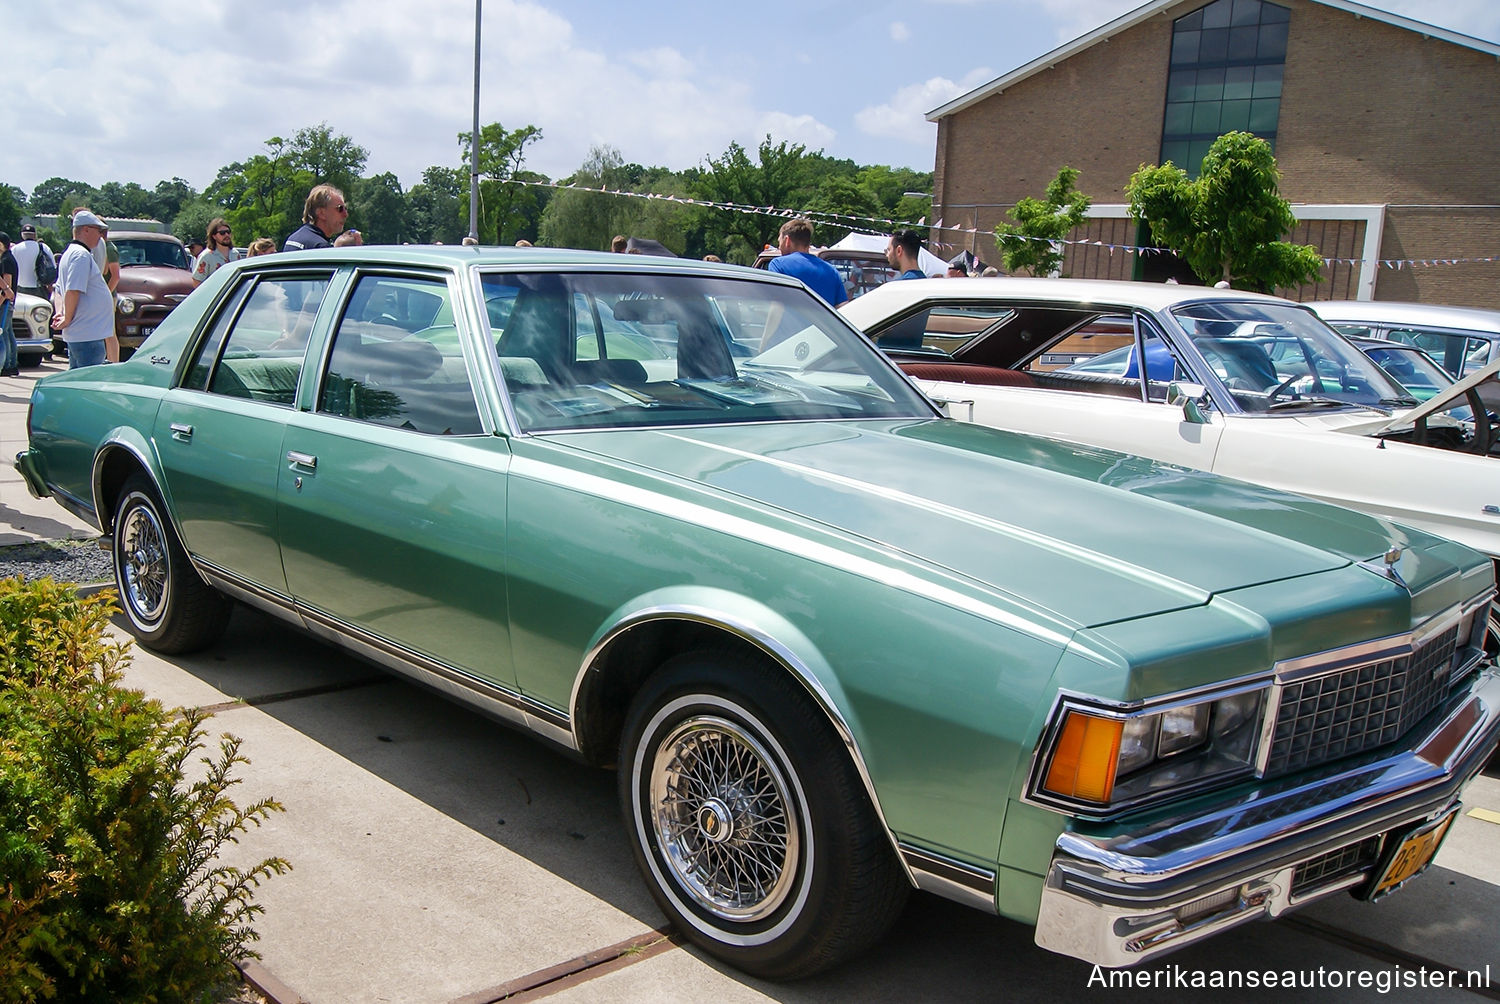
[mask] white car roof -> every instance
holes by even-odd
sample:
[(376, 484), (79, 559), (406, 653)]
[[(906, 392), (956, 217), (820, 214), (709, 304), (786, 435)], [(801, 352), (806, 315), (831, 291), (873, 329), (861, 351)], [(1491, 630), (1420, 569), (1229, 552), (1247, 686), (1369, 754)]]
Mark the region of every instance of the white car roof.
[(968, 301), (992, 299), (1068, 304), (1097, 304), (1105, 308), (1113, 307), (1164, 310), (1187, 302), (1261, 300), (1282, 303), (1291, 302), (1277, 297), (1238, 290), (1186, 285), (1127, 281), (1009, 277), (990, 278), (955, 278), (890, 281), (840, 307), (845, 316), (858, 326), (871, 324), (917, 303), (931, 300)]
[(1326, 320), (1342, 322), (1377, 323), (1472, 331), (1500, 335), (1500, 311), (1477, 308), (1389, 301), (1317, 301), (1305, 304)]

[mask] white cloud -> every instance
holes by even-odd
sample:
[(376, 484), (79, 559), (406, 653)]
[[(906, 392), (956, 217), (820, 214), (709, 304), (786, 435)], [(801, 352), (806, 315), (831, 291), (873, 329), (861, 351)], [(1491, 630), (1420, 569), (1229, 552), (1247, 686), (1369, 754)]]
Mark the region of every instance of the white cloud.
[(855, 114), (855, 123), (860, 131), (869, 135), (913, 143), (932, 142), (936, 126), (926, 121), (926, 113), (993, 78), (995, 74), (987, 68), (978, 68), (967, 74), (958, 82), (942, 77), (937, 77), (899, 89), (888, 102), (864, 108)]
[(897, 21), (891, 23), (889, 27), (890, 38), (899, 43), (909, 41), (911, 34), (909, 27), (903, 22)]
[[(405, 0), (262, 0), (251, 18), (221, 5), (193, 0), (158, 0), (147, 17), (140, 8), (90, 0), (78, 0), (63, 24), (25, 4), (7, 12), (7, 51), (40, 53), (27, 73), (11, 74), (11, 108), (24, 109), (25, 122), (0, 149), (0, 181), (29, 188), (56, 174), (96, 185), (113, 179), (151, 185), (178, 175), (202, 190), (222, 167), (265, 151), (264, 140), (323, 123), (370, 150), (366, 173), (393, 172), (409, 187), (430, 164), (458, 164), (458, 133), (471, 129), (473, 100), (473, 6), (466, 3), (410, 3)], [(613, 144), (630, 161), (681, 168), (698, 164), (737, 141), (753, 148), (767, 132), (818, 149), (836, 135), (791, 89), (753, 85), (758, 75), (732, 53), (710, 62), (667, 44), (656, 48), (614, 49), (582, 43), (570, 21), (533, 0), (488, 0), (483, 9), (480, 120), (514, 129), (531, 123), (542, 128), (543, 139), (528, 148), (527, 166), (556, 178), (573, 172), (594, 143)], [(85, 76), (72, 53), (91, 52)]]

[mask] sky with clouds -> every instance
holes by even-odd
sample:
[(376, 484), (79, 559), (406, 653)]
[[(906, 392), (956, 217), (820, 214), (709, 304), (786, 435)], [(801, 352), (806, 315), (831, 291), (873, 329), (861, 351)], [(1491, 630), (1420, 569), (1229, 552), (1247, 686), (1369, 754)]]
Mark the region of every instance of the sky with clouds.
[[(630, 6), (611, 0), (483, 0), (480, 121), (541, 127), (543, 138), (528, 149), (528, 167), (555, 178), (575, 171), (593, 145), (610, 144), (629, 161), (678, 169), (702, 164), (735, 141), (752, 148), (767, 134), (858, 162), (932, 169), (936, 131), (926, 112), (1139, 6), (1131, 0), (771, 0), (736, 4), (657, 0)], [(10, 61), (8, 137), (0, 147), (0, 182), (28, 190), (49, 177), (142, 183), (181, 177), (200, 190), (227, 164), (264, 152), (265, 139), (324, 123), (368, 149), (367, 173), (392, 172), (408, 187), (428, 165), (461, 163), (456, 136), (473, 122), (474, 0), (262, 0), (247, 5), (200, 0), (70, 0), (66, 14), (11, 0), (0, 23)], [(1379, 0), (1385, 10), (1479, 38), (1500, 42), (1500, 0)]]

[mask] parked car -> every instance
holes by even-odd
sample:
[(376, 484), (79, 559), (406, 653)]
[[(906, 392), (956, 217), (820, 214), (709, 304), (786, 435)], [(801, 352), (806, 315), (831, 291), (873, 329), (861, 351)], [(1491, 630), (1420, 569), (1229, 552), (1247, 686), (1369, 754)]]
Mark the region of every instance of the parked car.
[(109, 240), (119, 252), (121, 270), (116, 295), (116, 334), (120, 342), (122, 358), (128, 358), (178, 304), (195, 289), (191, 273), (192, 263), (181, 241), (169, 234), (127, 231), (110, 233)]
[[(1368, 356), (1389, 377), (1407, 391), (1416, 402), (1426, 402), (1458, 381), (1423, 350), (1414, 345), (1380, 339), (1346, 336), (1349, 342)], [(1134, 345), (1127, 344), (1113, 350), (1075, 362), (1064, 369), (1064, 373), (1097, 373), (1118, 376), (1133, 375)], [(1146, 348), (1148, 374), (1154, 379), (1171, 379), (1173, 362), (1165, 346), (1153, 341)], [(1454, 408), (1450, 413), (1464, 421), (1472, 419), (1468, 408)], [(1279, 348), (1282, 358), (1295, 342), (1284, 340)], [(1130, 328), (1129, 319), (1118, 319), (1128, 332)], [(1279, 356), (1274, 350), (1271, 357), (1275, 362)]]
[(1456, 378), (1473, 373), (1500, 355), (1500, 311), (1439, 305), (1384, 301), (1317, 301), (1306, 304), (1332, 326), (1346, 335), (1380, 338), (1415, 345), (1425, 350)]
[[(1461, 307), (1384, 301), (1317, 301), (1306, 304), (1328, 323), (1345, 335), (1378, 338), (1416, 346), (1426, 351), (1457, 379), (1477, 372), (1500, 355), (1500, 311)], [(1481, 386), (1480, 392), (1490, 411), (1500, 410), (1500, 382), (1492, 381)]]
[[(812, 249), (812, 253), (835, 267), (842, 279), (849, 297), (853, 299), (899, 275), (899, 271), (891, 266), (882, 252), (847, 248), (825, 247)], [(760, 252), (754, 266), (759, 269), (767, 269), (770, 261), (779, 256), (779, 250), (769, 246)]]
[[(915, 280), (890, 284), (844, 307), (844, 314), (880, 345), (918, 343), (918, 347), (887, 349), (928, 394), (951, 403), (954, 416), (982, 424), (1135, 453), (1329, 501), (1448, 536), (1500, 559), (1500, 463), (1491, 453), (1497, 432), (1483, 407), (1461, 419), (1451, 409), (1478, 403), (1476, 387), (1500, 370), (1500, 360), (1421, 403), (1306, 307), (1276, 298), (1230, 290), (1137, 282), (1000, 278), (957, 281)], [(1044, 369), (1037, 363), (1073, 333), (1105, 318), (1127, 321), (1146, 356), (1145, 378), (1132, 357), (1119, 373), (1096, 372)], [(936, 347), (943, 335), (925, 335), (930, 316), (960, 308), (992, 311), (995, 321), (949, 352)]]
[(47, 299), (27, 293), (17, 293), (10, 321), (12, 330), (17, 342), (19, 364), (25, 366), (39, 365), (52, 351), (53, 336), (50, 325), (52, 314), (52, 305)]
[(1347, 890), (1370, 900), (1395, 891), (1431, 862), (1466, 785), (1500, 741), (1500, 678), (1480, 646), (1495, 591), (1489, 560), (1468, 548), (1390, 522), (1173, 465), (950, 421), (856, 330), (794, 279), (700, 262), (550, 250), (366, 246), (251, 259), (221, 268), (123, 364), (59, 373), (36, 383), (20, 470), (27, 484), (110, 534), (125, 622), (144, 646), (174, 653), (216, 640), (235, 599), (561, 745), (589, 764), (615, 765), (628, 841), (658, 905), (685, 936), (722, 960), (769, 979), (814, 973), (869, 946), (887, 929), (913, 886), (1034, 925), (1040, 945), (1109, 966), (1132, 964), (1230, 927)]

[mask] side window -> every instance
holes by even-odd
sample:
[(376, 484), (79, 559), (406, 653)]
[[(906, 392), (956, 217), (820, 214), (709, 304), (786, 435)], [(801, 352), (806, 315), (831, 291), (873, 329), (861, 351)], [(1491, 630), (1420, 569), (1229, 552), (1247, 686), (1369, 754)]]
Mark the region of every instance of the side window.
[[(1146, 399), (1155, 402), (1165, 402), (1169, 383), (1186, 379), (1186, 370), (1167, 344), (1156, 326), (1143, 318), (1138, 318), (1145, 362)], [(1141, 375), (1141, 368), (1132, 357), (1125, 374), (1128, 378), (1139, 379)]]
[(207, 390), (209, 376), (220, 348), (241, 304), (253, 284), (251, 280), (243, 282), (234, 290), (200, 343), (195, 360), (182, 384), (186, 389)]
[(446, 283), (438, 280), (373, 276), (363, 276), (358, 282), (336, 331), (316, 410), (321, 413), (433, 435), (474, 435), (482, 432), (477, 406), (464, 363)]
[(943, 353), (950, 353), (972, 339), (984, 334), (1009, 317), (1014, 311), (1004, 306), (976, 304), (959, 306), (949, 305), (933, 306), (903, 318), (875, 335), (874, 342), (884, 350), (933, 350)]
[(1446, 370), (1456, 377), (1464, 376), (1465, 355), (1475, 340), (1460, 335), (1413, 328), (1392, 328), (1387, 336), (1393, 340), (1415, 345), (1427, 351)]
[(597, 360), (601, 358), (600, 347), (602, 340), (597, 312), (592, 306), (590, 298), (581, 293), (574, 292), (573, 297), (573, 318), (575, 338), (575, 360)]
[(206, 373), (208, 393), (265, 401), (286, 406), (293, 405), (310, 329), (331, 277), (320, 275), (308, 277), (262, 277), (248, 284), (249, 292), (235, 294), (244, 301), (238, 312), (227, 307), (203, 343), (189, 375), (189, 384), (200, 387)]

